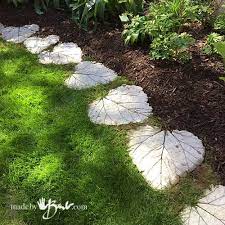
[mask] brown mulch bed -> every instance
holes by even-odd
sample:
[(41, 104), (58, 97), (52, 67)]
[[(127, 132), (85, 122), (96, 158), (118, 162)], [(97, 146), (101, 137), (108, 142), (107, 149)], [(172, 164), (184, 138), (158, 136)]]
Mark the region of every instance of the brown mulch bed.
[[(58, 34), (62, 41), (72, 41), (77, 43), (82, 49), (85, 55), (89, 56), (113, 69), (120, 74), (126, 76), (138, 85), (142, 86), (149, 97), (149, 101), (153, 107), (155, 115), (159, 116), (166, 125), (168, 129), (185, 129), (193, 133), (203, 140), (206, 147), (208, 159), (214, 170), (219, 176), (222, 183), (225, 184), (225, 83), (218, 78), (224, 74), (223, 65), (221, 61), (212, 57), (207, 57), (201, 54), (197, 44), (193, 50), (193, 58), (191, 62), (185, 65), (180, 64), (176, 62), (154, 61), (150, 60), (148, 56), (148, 50), (144, 48), (133, 48), (125, 47), (121, 38), (121, 29), (118, 27), (107, 25), (99, 27), (96, 32), (86, 32), (79, 29), (77, 27), (63, 11), (49, 10), (47, 14), (43, 16), (36, 15), (31, 8), (19, 9), (14, 9), (8, 6), (0, 6), (0, 22), (6, 25), (22, 25), (36, 23), (41, 26), (41, 34)], [(197, 35), (199, 44), (207, 32), (198, 26), (196, 31), (194, 30), (193, 35)]]

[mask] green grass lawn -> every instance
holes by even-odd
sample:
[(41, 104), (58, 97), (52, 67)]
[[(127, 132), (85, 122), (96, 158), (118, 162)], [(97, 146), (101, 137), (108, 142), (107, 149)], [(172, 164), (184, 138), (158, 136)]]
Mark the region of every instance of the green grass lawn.
[[(0, 40), (0, 177), (0, 202), (1, 206), (0, 217), (0, 225), (20, 225), (24, 224), (41, 225), (45, 224), (54, 225), (175, 225), (180, 225), (179, 212), (185, 204), (194, 202), (201, 192), (191, 177), (185, 179), (176, 187), (168, 191), (161, 192), (153, 190), (144, 180), (130, 159), (127, 150), (126, 129), (91, 124), (87, 115), (88, 104), (114, 87), (118, 86), (126, 81), (121, 78), (111, 84), (83, 91), (72, 90), (64, 86), (64, 80), (73, 72), (73, 66), (66, 66), (40, 65), (36, 56), (29, 53), (21, 46), (6, 43)], [(52, 219), (43, 221), (41, 218), (43, 213), (39, 210), (20, 211), (10, 210), (10, 204), (35, 204), (41, 197), (54, 199), (63, 204), (67, 201), (80, 205), (87, 205), (87, 210), (69, 210), (58, 213)]]

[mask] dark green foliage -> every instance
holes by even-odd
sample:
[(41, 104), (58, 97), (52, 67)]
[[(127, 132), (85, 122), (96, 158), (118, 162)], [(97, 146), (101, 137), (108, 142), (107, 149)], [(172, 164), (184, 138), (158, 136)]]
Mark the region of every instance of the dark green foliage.
[(94, 21), (95, 23), (100, 21), (102, 22), (106, 20), (112, 20), (112, 18), (118, 18), (120, 14), (124, 13), (125, 12), (130, 12), (134, 14), (141, 13), (143, 10), (143, 0), (72, 0), (70, 5), (72, 9), (73, 20), (74, 18), (83, 28), (87, 28), (90, 21)]
[(47, 9), (49, 7), (53, 7), (58, 8), (67, 6), (68, 8), (70, 1), (71, 0), (6, 0), (9, 2), (7, 3), (12, 3), (17, 7), (22, 4), (26, 4), (32, 2), (32, 3), (34, 6), (35, 11), (39, 14), (43, 14)]
[(220, 42), (224, 40), (224, 36), (221, 35), (217, 33), (212, 33), (208, 35), (206, 41), (205, 47), (203, 48), (203, 52), (208, 55), (211, 55), (215, 53), (218, 53), (214, 45), (215, 43)]
[(9, 3), (13, 3), (17, 7), (22, 4), (30, 3), (31, 1), (34, 6), (35, 10), (38, 14), (42, 14), (46, 11), (48, 7), (60, 8), (63, 7), (69, 9), (72, 13), (72, 18), (84, 28), (86, 29), (91, 22), (95, 22), (95, 26), (97, 22), (103, 22), (106, 20), (111, 21), (116, 18), (119, 18), (119, 15), (125, 12), (130, 12), (134, 14), (143, 13), (143, 8), (144, 0), (32, 0), (34, 1), (28, 0), (8, 0)]
[[(146, 40), (152, 40), (153, 42), (150, 46), (150, 51), (153, 51), (149, 54), (154, 58), (159, 58), (163, 59), (174, 58), (174, 57), (182, 61), (189, 59), (190, 55), (188, 57), (188, 48), (193, 42), (193, 38), (190, 38), (190, 35), (182, 34), (185, 25), (198, 21), (203, 22), (206, 14), (210, 11), (210, 7), (206, 4), (201, 3), (197, 4), (196, 1), (186, 0), (161, 0), (163, 1), (151, 3), (147, 15), (143, 16), (139, 16), (133, 17), (130, 21), (125, 27), (123, 34), (124, 39), (126, 44), (133, 44), (138, 42), (142, 42)], [(181, 54), (182, 51), (185, 54)], [(178, 43), (174, 42), (178, 41)], [(174, 52), (175, 54), (171, 53)]]
[[(153, 37), (153, 38), (171, 32), (176, 32), (180, 33), (183, 27), (186, 23), (195, 21), (201, 19), (201, 14), (203, 6), (198, 5), (194, 4), (189, 0), (169, 0), (165, 1), (161, 1), (160, 3), (154, 3), (150, 5), (149, 9), (149, 13), (145, 16), (141, 16), (132, 18), (130, 23), (125, 28), (124, 34), (125, 40), (130, 35), (129, 30), (134, 30), (138, 31), (140, 28), (140, 34), (144, 33), (143, 30), (145, 31), (146, 35)], [(138, 36), (135, 38), (138, 39), (142, 37)]]
[(142, 16), (136, 15), (138, 16), (133, 17), (130, 24), (127, 26), (123, 32), (123, 36), (125, 41), (125, 44), (134, 44), (138, 42), (142, 42), (143, 43), (148, 37), (150, 40), (151, 36), (150, 37), (147, 29), (146, 29), (148, 21), (148, 19), (146, 16)]
[(191, 56), (190, 55), (188, 51), (188, 48), (193, 44), (195, 40), (189, 34), (185, 33), (178, 34), (176, 33), (169, 33), (154, 39), (151, 45), (151, 49), (150, 54), (151, 58), (156, 59), (178, 59), (183, 62), (185, 62), (189, 60)]
[(221, 13), (223, 14), (218, 15), (214, 23), (214, 26), (215, 30), (216, 30), (222, 33), (225, 33), (225, 13)]
[(29, 0), (7, 0), (8, 3), (13, 3), (16, 7), (20, 5), (21, 4), (25, 4), (29, 2)]
[[(221, 57), (222, 57), (224, 64), (225, 67), (225, 42), (216, 42), (218, 43), (214, 43), (214, 45), (216, 49), (216, 50)], [(221, 77), (220, 79), (225, 81), (225, 77)]]

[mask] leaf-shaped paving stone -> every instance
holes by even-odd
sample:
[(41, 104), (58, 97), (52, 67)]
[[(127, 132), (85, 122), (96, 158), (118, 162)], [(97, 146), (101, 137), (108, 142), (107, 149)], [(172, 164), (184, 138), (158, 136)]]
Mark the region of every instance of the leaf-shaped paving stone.
[(43, 51), (43, 52), (39, 54), (39, 59), (40, 63), (45, 64), (52, 64), (50, 63), (57, 64), (63, 64), (76, 63), (80, 63), (82, 59), (82, 52), (78, 45), (74, 43), (61, 43), (54, 47), (53, 51), (52, 52), (48, 51)]
[(22, 27), (11, 27), (13, 26), (3, 28), (1, 31), (2, 34), (2, 38), (7, 41), (17, 43), (21, 43), (25, 41), (28, 38), (34, 34), (39, 31), (39, 26), (35, 24), (31, 24), (33, 25), (26, 25)]
[(103, 64), (94, 62), (84, 61), (77, 65), (75, 69), (75, 73), (68, 79), (65, 81), (67, 86), (71, 88), (78, 89), (90, 88), (99, 84), (106, 84), (116, 79), (117, 78), (117, 74), (112, 70), (104, 66)]
[(218, 185), (209, 190), (207, 190), (204, 198), (200, 199), (198, 205), (195, 207), (187, 207), (181, 214), (183, 222), (184, 225), (225, 225), (225, 186)]
[(114, 125), (119, 125), (133, 123), (142, 122), (149, 117), (148, 116), (152, 114), (152, 107), (147, 103), (148, 99), (146, 94), (144, 93), (142, 88), (134, 85), (124, 85), (112, 90), (111, 90), (107, 96), (102, 99), (96, 101), (91, 104), (89, 110), (89, 116), (92, 122), (99, 124)]
[(203, 161), (204, 157), (205, 150), (201, 140), (200, 140), (195, 136), (191, 133), (186, 131), (181, 131), (175, 130), (171, 132), (169, 131), (163, 131), (157, 127), (145, 126), (137, 130), (131, 131), (129, 135), (130, 140), (129, 147), (130, 155), (134, 163), (137, 167), (143, 174), (148, 183), (149, 183), (154, 187), (158, 189), (162, 189), (178, 182), (180, 176), (184, 176), (188, 172), (193, 170)]
[(55, 35), (50, 35), (44, 38), (36, 37), (31, 37), (24, 41), (24, 45), (27, 47), (28, 51), (29, 51), (34, 54), (38, 54), (39, 53), (50, 46), (56, 44), (58, 41), (59, 43), (59, 36)]

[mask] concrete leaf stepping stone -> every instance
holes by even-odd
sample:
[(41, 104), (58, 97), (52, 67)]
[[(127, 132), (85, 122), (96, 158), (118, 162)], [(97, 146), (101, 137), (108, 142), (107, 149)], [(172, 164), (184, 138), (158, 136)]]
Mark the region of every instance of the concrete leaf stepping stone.
[(44, 38), (36, 37), (31, 37), (24, 41), (24, 44), (28, 50), (29, 51), (34, 54), (38, 54), (42, 51), (50, 46), (55, 44), (59, 42), (59, 36), (55, 35), (50, 35)]
[(14, 27), (12, 26), (1, 29), (2, 37), (5, 40), (11, 42), (17, 43), (21, 43), (25, 41), (28, 38), (34, 34), (39, 31), (39, 26), (35, 24), (31, 24), (33, 25), (27, 25), (20, 27)]
[(169, 131), (163, 131), (159, 128), (150, 126), (145, 126), (130, 132), (129, 137), (129, 153), (134, 163), (147, 181), (152, 186), (158, 189), (162, 189), (178, 182), (180, 176), (184, 176), (188, 172), (194, 170), (197, 166), (201, 164), (204, 158), (205, 150), (201, 140), (200, 140), (195, 136), (191, 133), (186, 131), (181, 131), (175, 130), (171, 132)]
[(103, 64), (94, 62), (86, 61), (84, 61), (77, 65), (75, 69), (75, 73), (68, 79), (65, 81), (67, 86), (71, 88), (77, 89), (81, 89), (93, 87), (99, 84), (105, 84), (109, 83), (117, 78), (117, 74), (112, 70), (104, 66)]
[(142, 88), (134, 85), (124, 85), (110, 91), (107, 96), (102, 99), (96, 101), (91, 104), (89, 108), (89, 116), (92, 122), (98, 124), (114, 125), (118, 125), (142, 122), (149, 117), (148, 116), (152, 114), (152, 107), (148, 103), (148, 96), (144, 93)]
[(204, 198), (200, 199), (198, 205), (195, 207), (189, 207), (184, 210), (181, 215), (183, 222), (184, 225), (224, 225), (225, 223), (225, 186), (218, 185), (214, 187), (213, 186), (212, 190), (207, 190)]
[(63, 64), (76, 63), (80, 63), (82, 59), (82, 52), (78, 45), (74, 43), (61, 43), (54, 47), (53, 51), (52, 52), (48, 51), (43, 51), (43, 52), (39, 54), (39, 59), (40, 63), (45, 64), (52, 64), (50, 63), (57, 64)]

